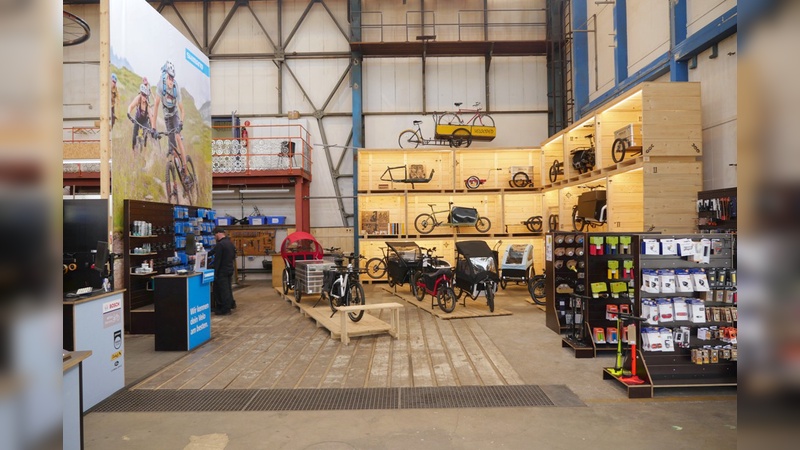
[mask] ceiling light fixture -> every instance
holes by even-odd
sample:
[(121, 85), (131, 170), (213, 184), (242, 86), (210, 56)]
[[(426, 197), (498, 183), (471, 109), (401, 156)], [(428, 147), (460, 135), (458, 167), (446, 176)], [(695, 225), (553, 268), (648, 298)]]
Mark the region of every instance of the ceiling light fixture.
[(220, 190), (212, 190), (212, 194), (231, 194), (236, 192), (235, 190), (231, 189), (222, 189)]

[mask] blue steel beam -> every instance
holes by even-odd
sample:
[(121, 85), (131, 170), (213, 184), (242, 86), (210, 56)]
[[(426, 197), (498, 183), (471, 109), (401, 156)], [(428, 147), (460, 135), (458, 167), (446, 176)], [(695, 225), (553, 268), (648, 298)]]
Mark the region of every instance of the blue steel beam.
[(691, 57), (704, 51), (721, 41), (737, 32), (738, 15), (736, 5), (718, 18), (691, 35), (687, 37), (681, 42), (675, 45), (673, 52), (675, 59), (681, 61), (688, 61)]
[(626, 0), (616, 0), (613, 11), (614, 17), (615, 47), (614, 53), (615, 55), (615, 84), (618, 85), (624, 81), (628, 76), (628, 52), (627, 29), (627, 19)]
[[(358, 149), (364, 147), (363, 88), (362, 78), (363, 56), (361, 52), (353, 51), (351, 55), (352, 66), (351, 73), (352, 108), (352, 136), (353, 174), (358, 174)], [(362, 37), (361, 32), (361, 0), (349, 0), (349, 6), (351, 26), (351, 42), (360, 42)], [(358, 231), (359, 227), (358, 190), (358, 176), (353, 176), (352, 180), (353, 186), (353, 215), (354, 249), (355, 256), (360, 254), (359, 237)]]
[(688, 61), (685, 60), (681, 61), (675, 57), (674, 49), (687, 39), (687, 7), (686, 0), (676, 0), (670, 3), (670, 36), (671, 52), (672, 56), (670, 60), (670, 80), (675, 82), (688, 81)]
[(589, 59), (588, 50), (588, 23), (587, 0), (572, 0), (572, 37), (573, 53), (572, 57), (573, 71), (573, 92), (575, 121), (579, 120), (581, 112), (589, 101), (589, 74), (588, 63)]

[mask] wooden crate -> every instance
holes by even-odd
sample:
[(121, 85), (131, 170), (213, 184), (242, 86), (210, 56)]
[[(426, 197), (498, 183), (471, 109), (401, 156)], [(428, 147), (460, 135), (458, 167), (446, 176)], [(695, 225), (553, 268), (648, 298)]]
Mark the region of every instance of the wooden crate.
[(340, 248), (343, 253), (349, 253), (354, 251), (354, 231), (352, 227), (321, 227), (317, 228), (311, 228), (311, 233), (323, 247), (327, 248), (334, 247)]
[[(502, 208), (503, 214), (503, 227), (507, 227), (508, 233), (530, 233), (526, 226), (521, 223), (533, 216), (542, 216), (543, 223), (547, 224), (547, 219), (544, 215), (543, 200), (544, 194), (538, 193), (524, 193), (508, 193), (502, 197), (503, 204)], [(546, 226), (544, 226), (542, 231), (546, 231)]]
[(643, 213), (644, 203), (643, 168), (608, 177), (607, 188), (607, 203), (608, 231), (613, 232), (640, 232), (644, 230)]
[(653, 226), (653, 231), (665, 233), (689, 233), (694, 232), (696, 223), (696, 196), (698, 191), (702, 190), (702, 162), (682, 162), (652, 161), (645, 164), (643, 179), (644, 205), (643, 216), (645, 232)]
[[(564, 154), (564, 139), (563, 135), (558, 135), (550, 141), (541, 146), (541, 174), (539, 178), (542, 181), (540, 185), (545, 186), (552, 184), (549, 177), (550, 170), (554, 162), (558, 161), (562, 163), (565, 161)], [(563, 175), (559, 175), (556, 180), (557, 181), (565, 179)]]

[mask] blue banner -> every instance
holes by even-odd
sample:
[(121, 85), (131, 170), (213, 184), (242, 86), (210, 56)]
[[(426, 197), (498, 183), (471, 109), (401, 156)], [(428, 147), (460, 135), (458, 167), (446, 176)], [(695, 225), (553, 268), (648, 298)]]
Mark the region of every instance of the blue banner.
[(210, 76), (210, 70), (208, 65), (195, 55), (187, 48), (185, 51), (185, 57), (188, 62), (199, 70), (207, 76)]

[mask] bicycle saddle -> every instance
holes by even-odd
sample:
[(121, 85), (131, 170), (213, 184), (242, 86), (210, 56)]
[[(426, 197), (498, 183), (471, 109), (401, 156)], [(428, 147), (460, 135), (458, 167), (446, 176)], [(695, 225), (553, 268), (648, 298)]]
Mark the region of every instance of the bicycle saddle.
[(460, 102), (456, 102), (458, 103), (454, 103), (454, 105), (457, 107), (459, 107), (464, 103)]
[(413, 123), (414, 125), (418, 125), (422, 123), (422, 121), (418, 120), (414, 120)]
[(429, 272), (423, 273), (423, 277), (433, 281), (444, 275), (448, 275), (453, 272), (451, 267), (442, 267), (437, 269), (433, 272)]

